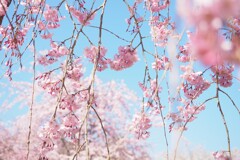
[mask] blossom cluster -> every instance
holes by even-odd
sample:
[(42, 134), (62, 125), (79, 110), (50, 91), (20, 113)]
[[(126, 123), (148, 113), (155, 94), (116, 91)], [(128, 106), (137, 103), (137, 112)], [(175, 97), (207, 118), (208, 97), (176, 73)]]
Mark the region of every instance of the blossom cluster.
[(4, 45), (8, 50), (18, 50), (19, 46), (22, 46), (24, 42), (24, 39), (29, 30), (33, 25), (29, 23), (30, 24), (25, 24), (27, 25), (21, 28), (16, 28), (16, 29), (9, 25), (8, 27), (4, 27), (0, 26), (0, 35), (5, 38)]
[(118, 71), (131, 67), (137, 60), (138, 62), (138, 59), (136, 49), (131, 48), (133, 47), (127, 46), (120, 46), (118, 49), (118, 54), (115, 55), (113, 60), (110, 61), (110, 65), (111, 69)]
[(63, 117), (59, 117), (58, 121), (54, 120), (54, 119), (44, 124), (44, 125), (38, 132), (38, 136), (41, 140), (42, 146), (39, 150), (40, 154), (40, 157), (45, 158), (46, 158), (48, 153), (61, 146), (58, 146), (59, 140), (62, 139), (66, 140), (66, 141), (74, 144), (78, 142), (79, 138), (79, 135), (78, 135), (80, 123), (79, 116), (75, 114), (79, 108), (79, 105), (77, 104), (75, 99), (76, 99), (74, 95), (66, 95), (66, 96), (62, 98), (59, 108), (63, 111), (67, 108), (67, 114), (63, 114), (65, 115)]
[(157, 45), (161, 47), (162, 47), (166, 46), (168, 41), (168, 37), (172, 34), (172, 29), (168, 29), (170, 28), (168, 27), (170, 22), (169, 23), (169, 19), (166, 19), (162, 22), (157, 22), (159, 18), (158, 16), (156, 17), (152, 17), (151, 30), (150, 32), (153, 42)]
[[(76, 81), (73, 79), (69, 79), (65, 85), (70, 85), (75, 86), (70, 88), (68, 94), (64, 92), (59, 105), (58, 117), (57, 119), (53, 119), (47, 122), (38, 130), (37, 135), (39, 138), (38, 140), (41, 147), (36, 148), (36, 155), (43, 159), (50, 158), (55, 151), (65, 147), (65, 145), (69, 147), (71, 158), (75, 153), (73, 146), (77, 146), (81, 141), (82, 138), (84, 138), (81, 132), (81, 125), (84, 124), (85, 108), (87, 103), (81, 104), (88, 101), (88, 90), (78, 90), (86, 84), (84, 80)], [(116, 98), (116, 101), (111, 101), (112, 99), (106, 97), (114, 95), (108, 94), (115, 85), (111, 85), (110, 90), (108, 90), (104, 93), (97, 91), (102, 91), (102, 89), (107, 87), (102, 85), (102, 88), (98, 88), (96, 90), (94, 101), (98, 106), (95, 106), (99, 115), (107, 115), (102, 117), (102, 121), (104, 122), (105, 129), (108, 134), (108, 138), (111, 139), (112, 136), (114, 140), (120, 139), (122, 145), (127, 139), (119, 137), (120, 135), (119, 133), (117, 139), (115, 135), (119, 131), (115, 129), (121, 125), (116, 118), (113, 120), (109, 121), (113, 113), (121, 115), (115, 117), (124, 117), (124, 111), (119, 109), (120, 105), (124, 104), (125, 99), (122, 99), (122, 95), (118, 93), (114, 98)], [(97, 137), (101, 137), (101, 129), (99, 129), (99, 125), (96, 121), (96, 117), (89, 113), (89, 123), (91, 127), (91, 132), (88, 133), (89, 138), (93, 139)], [(148, 135), (148, 131), (146, 131), (151, 125), (148, 118), (145, 115), (139, 123), (139, 130), (142, 137), (146, 137)], [(101, 145), (101, 147), (104, 151), (104, 144), (102, 147), (101, 141), (97, 141), (89, 141), (89, 145)], [(99, 158), (101, 154), (96, 152), (90, 154), (95, 155)], [(115, 126), (109, 125), (115, 122), (119, 124)], [(110, 117), (106, 116), (111, 112)], [(108, 144), (112, 146), (112, 142), (111, 142)], [(145, 127), (143, 124), (149, 125)], [(59, 151), (59, 154), (63, 154), (63, 153)], [(64, 141), (64, 144), (60, 143)], [(50, 106), (49, 110), (52, 109)], [(120, 87), (123, 89), (125, 87)], [(116, 105), (119, 107), (114, 107)], [(120, 129), (119, 132), (122, 132)], [(115, 151), (112, 153), (115, 154)], [(51, 113), (50, 111), (47, 112)]]
[(32, 9), (31, 7), (35, 6), (34, 7), (38, 6), (38, 7), (44, 4), (45, 2), (45, 0), (23, 0), (19, 3), (24, 6), (29, 5), (28, 7), (30, 7), (29, 10), (33, 10)]
[(185, 72), (182, 76), (186, 81), (186, 82), (183, 86), (184, 95), (189, 99), (195, 99), (206, 90), (209, 88), (210, 84), (209, 82), (205, 80), (202, 76), (202, 72), (189, 72), (191, 73)]
[(66, 108), (70, 111), (77, 111), (75, 110), (79, 109), (79, 107), (76, 103), (76, 97), (73, 95), (67, 95), (63, 97), (61, 101), (61, 103), (59, 107), (60, 109), (65, 110)]
[(37, 60), (38, 60), (39, 64), (46, 66), (52, 64), (57, 61), (57, 58), (64, 56), (68, 54), (69, 54), (69, 50), (63, 45), (58, 45), (57, 43), (53, 42), (51, 42), (51, 48), (53, 48), (46, 52), (48, 53), (43, 52), (43, 55), (39, 56)]
[[(75, 9), (75, 7), (71, 6), (67, 8), (72, 15), (76, 18), (77, 18), (79, 22), (83, 25), (89, 25), (90, 23), (89, 21), (94, 19), (94, 15), (96, 14), (92, 13), (89, 13), (86, 11), (85, 10), (83, 11)], [(82, 5), (81, 7), (83, 7)]]
[(47, 123), (46, 123), (39, 133), (38, 135), (39, 137), (42, 141), (42, 145), (40, 151), (40, 157), (45, 157), (45, 154), (48, 152), (53, 150), (54, 148), (54, 144), (55, 146), (54, 140), (56, 140), (60, 138), (59, 126), (55, 121), (51, 121)]
[(155, 62), (152, 63), (152, 68), (156, 70), (169, 70), (171, 68), (171, 64), (169, 60), (166, 56), (162, 56), (161, 58), (157, 58), (156, 57)]
[(59, 27), (60, 27), (59, 21), (61, 20), (58, 16), (58, 10), (54, 8), (52, 8), (48, 5), (46, 5), (46, 8), (43, 14), (43, 15), (45, 19), (46, 23), (44, 26), (43, 22), (39, 21), (39, 29), (42, 30), (51, 29), (55, 29)]
[(185, 44), (187, 45), (181, 46), (179, 48), (180, 53), (177, 55), (177, 59), (181, 62), (183, 63), (190, 62), (191, 58), (190, 49), (189, 43)]
[[(19, 59), (21, 59), (22, 55), (19, 51), (19, 48), (23, 45), (25, 41), (25, 37), (28, 32), (32, 26), (32, 24), (25, 24), (27, 25), (22, 28), (12, 28), (12, 26), (2, 27), (0, 24), (0, 37), (1, 35), (0, 44), (0, 51), (3, 49), (7, 52), (9, 52), (11, 53), (7, 60), (5, 64), (7, 66), (7, 70), (5, 73), (6, 76), (11, 80), (12, 80), (12, 69), (13, 63), (12, 63), (14, 58)], [(4, 49), (2, 46), (3, 43), (4, 47)], [(6, 54), (5, 56), (7, 57)]]
[(214, 152), (213, 155), (214, 159), (217, 160), (230, 160), (230, 158), (227, 154), (226, 151), (216, 151), (218, 152)]
[(93, 46), (85, 48), (84, 53), (84, 55), (88, 58), (90, 62), (95, 63), (96, 60), (98, 63), (97, 69), (98, 71), (102, 71), (106, 69), (109, 62), (108, 59), (105, 58), (106, 52), (107, 54), (107, 49), (104, 47), (100, 47), (100, 51), (97, 46)]
[(151, 121), (145, 113), (138, 113), (140, 114), (135, 114), (135, 116), (134, 116), (132, 124), (131, 129), (134, 133), (135, 137), (138, 139), (145, 139), (149, 137), (150, 136), (150, 132), (148, 130), (151, 126)]
[(63, 122), (60, 128), (61, 133), (62, 131), (63, 137), (66, 137), (73, 141), (73, 142), (76, 141), (77, 137), (76, 139), (76, 134), (78, 133), (79, 127), (80, 122), (76, 115), (72, 114), (68, 114), (67, 116), (63, 118)]
[(143, 92), (143, 96), (147, 98), (153, 99), (157, 100), (157, 95), (161, 92), (162, 88), (160, 85), (157, 85), (157, 81), (158, 80), (154, 79), (150, 81), (150, 86), (149, 88), (145, 86), (143, 85), (145, 84), (139, 83), (139, 86)]
[(115, 55), (113, 60), (105, 58), (106, 52), (107, 52), (106, 48), (102, 47), (100, 47), (100, 53), (98, 53), (98, 47), (94, 46), (93, 46), (85, 48), (84, 55), (90, 60), (90, 62), (94, 63), (95, 60), (98, 61), (97, 71), (101, 71), (105, 70), (110, 64), (110, 68), (114, 70), (118, 71), (131, 67), (138, 59), (136, 50), (129, 46), (120, 46), (118, 49), (118, 54)]
[(52, 80), (49, 78), (41, 78), (40, 80), (39, 78), (38, 85), (41, 87), (45, 90), (47, 90), (48, 93), (53, 96), (57, 96), (61, 89), (61, 86), (62, 84), (60, 80)]
[(173, 121), (169, 126), (169, 132), (170, 132), (174, 129), (180, 129), (187, 130), (187, 127), (185, 125), (186, 123), (194, 121), (196, 119), (196, 115), (200, 113), (201, 111), (205, 110), (205, 105), (196, 106), (192, 106), (187, 102), (184, 103), (185, 106), (178, 106), (177, 108), (178, 112), (174, 113), (171, 113), (167, 116)]
[(44, 33), (40, 36), (44, 39), (51, 39), (53, 35), (54, 34), (52, 34), (47, 30), (49, 29), (51, 29), (47, 27), (43, 22), (44, 21), (40, 21), (39, 20), (38, 25), (39, 30), (43, 32)]
[(71, 63), (71, 65), (67, 67), (67, 72), (66, 74), (67, 78), (72, 79), (76, 81), (79, 81), (82, 76), (83, 78), (83, 67), (81, 63), (81, 59), (79, 58), (80, 59), (75, 59), (73, 63), (72, 65)]
[(146, 0), (146, 5), (148, 10), (152, 12), (160, 12), (160, 11), (165, 9), (169, 6), (169, 2), (171, 1), (167, 0), (162, 0), (164, 1), (160, 0)]
[(213, 66), (211, 69), (214, 74), (212, 77), (213, 81), (219, 83), (220, 85), (220, 86), (224, 87), (228, 87), (232, 86), (232, 80), (233, 78), (232, 73), (234, 70), (234, 66), (232, 65), (221, 65), (217, 66)]
[[(236, 35), (239, 29), (236, 24), (232, 26), (229, 22), (229, 17), (238, 17), (240, 12), (238, 5), (238, 0), (220, 0), (200, 1), (195, 1), (193, 2), (189, 0), (179, 2), (178, 6), (179, 12), (187, 21), (191, 25), (197, 27), (196, 33), (192, 33), (190, 37), (191, 50), (202, 62), (208, 65), (214, 65), (218, 63), (223, 63), (223, 56), (227, 57), (232, 54), (236, 53), (239, 48), (236, 44), (239, 40)], [(231, 33), (231, 37), (236, 37), (228, 39), (228, 35), (225, 39), (224, 37), (225, 33), (222, 35), (220, 30), (225, 27), (225, 23), (230, 27), (229, 32)]]

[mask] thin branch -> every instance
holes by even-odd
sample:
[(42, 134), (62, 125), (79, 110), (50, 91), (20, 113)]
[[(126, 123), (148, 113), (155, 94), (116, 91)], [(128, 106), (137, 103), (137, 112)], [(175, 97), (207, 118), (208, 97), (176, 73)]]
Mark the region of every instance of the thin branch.
[[(163, 114), (161, 106), (160, 101), (159, 95), (157, 93), (158, 100), (158, 104), (160, 112), (161, 117), (163, 124), (164, 135), (166, 147), (167, 149), (166, 148), (167, 152), (167, 160), (169, 160), (169, 155), (168, 142), (166, 129), (166, 125)], [(158, 87), (157, 88), (158, 90)]]
[(72, 160), (77, 159), (77, 156), (85, 144), (87, 142), (85, 142), (80, 146), (79, 147), (77, 151), (74, 155), (72, 159)]
[(26, 159), (28, 160), (30, 152), (30, 145), (31, 133), (32, 127), (33, 111), (34, 100), (35, 92), (35, 87), (36, 71), (36, 53), (35, 38), (33, 41), (34, 52), (33, 57), (34, 60), (33, 65), (33, 75), (32, 90), (31, 104), (30, 107), (30, 117), (28, 137), (27, 148), (27, 155)]
[[(36, 54), (37, 54), (35, 42), (36, 32), (35, 34), (36, 30), (36, 24), (37, 20), (35, 22), (35, 27), (34, 27), (32, 36), (33, 42), (34, 51), (33, 56), (33, 61), (34, 59), (33, 66), (33, 74), (32, 91), (31, 103), (30, 108), (30, 118), (28, 135), (27, 148), (27, 155), (26, 159), (28, 160), (30, 152), (30, 143), (31, 135), (32, 125), (33, 111), (34, 99), (35, 93), (35, 89), (36, 73)], [(38, 13), (36, 19), (37, 19), (40, 11), (41, 11), (41, 7), (39, 7)]]
[[(113, 35), (119, 39), (123, 40), (124, 41), (130, 43), (128, 42), (132, 42), (121, 37), (117, 34), (105, 28), (103, 28), (101, 29)], [(91, 26), (87, 26), (93, 28), (98, 28), (99, 30), (99, 27), (97, 26), (93, 26), (89, 25)]]
[(223, 123), (225, 127), (225, 129), (227, 136), (228, 146), (228, 150), (230, 157), (230, 159), (232, 159), (231, 152), (231, 143), (230, 138), (229, 131), (226, 121), (224, 114), (221, 107), (219, 96), (219, 88), (220, 90), (219, 85), (219, 74), (216, 74), (216, 81), (217, 79), (216, 86), (216, 93), (217, 101), (217, 105), (219, 109), (220, 114), (221, 112), (221, 118), (222, 116)]
[(218, 100), (218, 104), (217, 105), (221, 114), (222, 120), (223, 120), (223, 124), (224, 124), (227, 136), (228, 146), (228, 150), (230, 157), (230, 159), (232, 159), (231, 156), (232, 158), (231, 149), (231, 144), (229, 131), (226, 121), (224, 114), (222, 110), (221, 105), (219, 99)]
[[(106, 7), (107, 0), (104, 0), (103, 4), (101, 5), (102, 9), (101, 15), (100, 17), (99, 32), (98, 49), (98, 53), (94, 60), (94, 65), (91, 75), (91, 80), (89, 86), (89, 95), (88, 106), (86, 107), (91, 107), (92, 105), (92, 104), (94, 97), (94, 85), (95, 77), (99, 61), (100, 57), (101, 48), (102, 42), (102, 33), (103, 19), (105, 11), (105, 7)], [(107, 146), (108, 158), (106, 159), (110, 160), (110, 157), (108, 145)], [(89, 152), (87, 149), (87, 154), (90, 154), (89, 153)], [(106, 140), (106, 144), (108, 144), (107, 139)], [(88, 156), (87, 159), (91, 158), (89, 156), (89, 155)], [(88, 143), (87, 146), (88, 148)], [(106, 136), (105, 138), (107, 138)]]
[(183, 126), (181, 130), (180, 134), (177, 141), (176, 147), (174, 153), (174, 160), (176, 160), (178, 148), (180, 141), (181, 138), (183, 134), (184, 130), (185, 127), (186, 129), (186, 127), (189, 122), (193, 117), (195, 114), (199, 109), (199, 108), (209, 101), (218, 98), (216, 96), (211, 98), (210, 98), (206, 100), (194, 110), (193, 114), (188, 118), (190, 119), (187, 119), (187, 120)]
[(88, 125), (88, 115), (89, 111), (88, 113), (90, 106), (88, 106), (88, 109), (86, 114), (85, 127), (85, 135), (84, 133), (85, 137), (86, 148), (87, 160), (90, 160), (90, 154), (89, 147), (88, 132), (88, 127), (87, 129)]
[(109, 147), (108, 140), (105, 128), (104, 128), (102, 120), (99, 115), (95, 108), (92, 106), (91, 107), (94, 111), (96, 115), (97, 116), (99, 121), (101, 125), (101, 127), (103, 131), (105, 139), (107, 149), (108, 157), (107, 159), (109, 160), (110, 158), (110, 152)]
[(228, 94), (224, 91), (219, 88), (218, 90), (224, 94), (229, 98), (233, 105), (236, 109), (237, 110), (239, 115), (240, 115), (240, 110), (239, 109), (233, 100), (229, 95), (230, 94)]

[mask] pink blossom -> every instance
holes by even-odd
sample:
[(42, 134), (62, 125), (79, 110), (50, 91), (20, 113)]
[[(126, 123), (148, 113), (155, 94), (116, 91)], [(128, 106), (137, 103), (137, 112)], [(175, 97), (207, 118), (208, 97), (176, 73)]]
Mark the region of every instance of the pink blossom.
[(109, 60), (104, 57), (106, 55), (107, 49), (104, 47), (100, 47), (100, 53), (98, 58), (98, 47), (94, 46), (92, 46), (90, 47), (85, 48), (84, 53), (84, 55), (88, 58), (90, 62), (95, 63), (94, 61), (96, 60), (98, 61), (97, 68), (98, 71), (102, 71), (106, 69), (107, 67), (108, 62), (109, 64)]
[(214, 159), (217, 160), (230, 160), (230, 158), (225, 151), (217, 151), (213, 153)]
[(38, 21), (38, 28), (41, 30), (46, 30), (47, 29), (45, 23), (44, 25), (43, 21)]
[(59, 139), (60, 137), (59, 126), (60, 125), (56, 123), (58, 122), (53, 121), (49, 121), (51, 122), (46, 123), (43, 128), (39, 134), (39, 137), (43, 139), (43, 140), (49, 137), (49, 138), (54, 139)]
[[(240, 54), (239, 55), (240, 48), (240, 44), (239, 46), (240, 40), (240, 19), (235, 18), (230, 21), (230, 19), (228, 23), (229, 24), (227, 24), (229, 28), (233, 31), (231, 35), (231, 41), (226, 41), (227, 43), (226, 47), (231, 49), (229, 54), (225, 55), (224, 55), (230, 62), (239, 63), (239, 58), (238, 58)], [(225, 46), (224, 44), (223, 46)]]
[(169, 59), (165, 56), (164, 56), (160, 58), (156, 58), (155, 62), (152, 63), (152, 68), (156, 70), (169, 70), (171, 65), (170, 64)]
[(72, 128), (77, 126), (78, 122), (78, 121), (77, 117), (72, 114), (70, 114), (63, 119), (63, 124), (65, 127), (69, 127)]
[(46, 60), (51, 60), (50, 62), (52, 63), (43, 63), (41, 64), (46, 65), (54, 63), (56, 61), (56, 57), (57, 58), (67, 55), (69, 52), (68, 48), (66, 46), (62, 45), (58, 45), (57, 43), (53, 42), (51, 42), (51, 47), (53, 48), (49, 50), (47, 54), (45, 54), (46, 58), (41, 57), (43, 58), (40, 59), (44, 62), (49, 62)]
[(41, 5), (46, 1), (44, 0), (23, 0), (19, 3), (24, 6), (28, 5), (33, 6), (37, 6)]
[(80, 107), (76, 104), (74, 95), (66, 95), (62, 100), (61, 105), (60, 103), (60, 108), (64, 110), (66, 108), (70, 111), (75, 111)]
[(8, 29), (6, 27), (0, 26), (0, 33), (4, 38), (6, 36)]
[(187, 45), (181, 46), (179, 48), (180, 52), (178, 56), (177, 57), (179, 61), (185, 63), (190, 61), (190, 52), (189, 43), (185, 44)]
[(58, 11), (57, 10), (52, 8), (48, 5), (46, 5), (46, 9), (43, 14), (43, 15), (46, 20), (46, 21), (55, 23), (59, 22), (58, 13)]
[(162, 88), (159, 86), (157, 86), (157, 82), (156, 79), (154, 79), (150, 81), (150, 87), (148, 88), (141, 83), (139, 83), (139, 87), (142, 89), (144, 97), (149, 98), (153, 97), (156, 101), (158, 97), (157, 95), (160, 91), (161, 93)]
[(143, 84), (139, 82), (139, 86), (142, 90), (143, 92), (143, 96), (149, 98), (150, 98), (152, 94), (150, 89), (149, 89), (143, 85)]
[(204, 1), (198, 0), (194, 1), (188, 0), (182, 0), (180, 1), (179, 2), (178, 9), (180, 14), (191, 24), (193, 24), (202, 28), (209, 26), (207, 25), (214, 27), (214, 22), (217, 18), (221, 21), (219, 22), (224, 21), (231, 16), (239, 16), (240, 10), (238, 6), (235, 4), (238, 4), (238, 0), (214, 0)]
[(51, 42), (51, 45), (52, 49), (50, 49), (47, 53), (43, 53), (43, 55), (39, 56), (37, 59), (38, 63), (45, 66), (52, 64), (57, 61), (57, 57), (58, 59), (59, 57), (67, 55), (69, 52), (69, 50), (64, 46), (58, 46), (58, 44), (53, 42)]
[(87, 90), (84, 90), (78, 93), (78, 97), (80, 101), (87, 101), (89, 97), (89, 94)]
[(47, 25), (46, 25), (48, 29), (54, 29), (60, 27), (60, 24), (56, 23), (47, 23)]
[(46, 9), (43, 14), (43, 15), (47, 22), (46, 27), (46, 28), (50, 29), (54, 29), (60, 27), (60, 24), (58, 24), (59, 20), (60, 20), (58, 16), (58, 12), (57, 10), (52, 8), (48, 5), (46, 5)]
[(159, 1), (161, 0), (146, 0), (147, 9), (151, 11), (152, 12), (158, 12), (164, 9), (166, 9), (169, 4), (169, 0), (164, 0), (163, 4), (160, 3), (163, 3)]
[(27, 33), (32, 26), (35, 26), (31, 23), (26, 23), (25, 25), (21, 30), (22, 35), (25, 36), (26, 36)]
[(191, 45), (190, 45), (192, 53), (205, 64), (208, 65), (214, 65), (218, 63), (218, 64), (223, 62), (222, 57), (223, 54), (229, 54), (227, 53), (231, 50), (225, 50), (218, 44), (223, 44), (224, 42), (223, 37), (221, 37), (217, 35), (217, 31), (207, 31), (207, 32), (199, 30), (197, 33), (191, 35), (190, 40)]
[(37, 58), (38, 63), (44, 66), (46, 66), (52, 64), (57, 61), (55, 58), (46, 56), (41, 56)]
[(136, 50), (135, 50), (129, 46), (120, 46), (118, 49), (118, 54), (115, 55), (113, 60), (110, 61), (110, 65), (111, 69), (118, 71), (131, 67), (138, 59)]
[(145, 139), (149, 137), (150, 135), (149, 131), (147, 131), (151, 126), (151, 121), (145, 113), (141, 113), (139, 114), (135, 114), (134, 118), (133, 119), (132, 130), (133, 130), (136, 137), (136, 138), (141, 139)]
[(47, 137), (45, 138), (44, 138), (41, 149), (40, 153), (44, 155), (45, 154), (50, 151), (54, 149), (54, 145), (55, 145), (52, 140), (51, 138)]
[(79, 125), (79, 121), (76, 115), (72, 114), (68, 114), (67, 116), (63, 118), (63, 123), (60, 129), (64, 136), (71, 138), (71, 140), (72, 140), (76, 139), (75, 134), (80, 130), (76, 127)]
[(143, 2), (143, 0), (135, 0), (135, 3), (139, 4)]
[(158, 101), (158, 98), (160, 97), (157, 96), (159, 92), (160, 93), (162, 89), (162, 87), (158, 85), (158, 83), (156, 79), (154, 79), (150, 81), (150, 87), (153, 97), (154, 95), (153, 99), (157, 101)]
[(76, 59), (73, 63), (72, 66), (70, 66), (67, 70), (67, 77), (76, 81), (80, 81), (79, 80), (83, 75), (83, 70), (81, 62), (80, 64), (80, 59)]
[(210, 84), (208, 81), (204, 80), (201, 74), (203, 73), (201, 72), (194, 72), (196, 73), (190, 72), (191, 73), (185, 72), (183, 76), (183, 77), (186, 81), (186, 82), (183, 86), (184, 95), (189, 99), (195, 99), (207, 89), (209, 88)]
[(182, 129), (187, 130), (187, 128), (182, 128), (185, 126), (182, 126), (186, 123), (194, 121), (197, 117), (195, 116), (205, 109), (205, 105), (197, 106), (190, 106), (189, 103), (185, 103), (186, 106), (179, 106), (177, 107), (178, 111), (177, 113), (171, 113), (167, 116), (172, 119), (173, 122), (169, 125), (169, 129), (170, 133), (173, 129)]
[(49, 33), (44, 33), (44, 34), (40, 36), (44, 39), (52, 39), (53, 34)]
[(41, 80), (38, 82), (38, 85), (44, 89), (45, 90), (47, 90), (50, 95), (55, 96), (59, 93), (61, 86), (61, 81), (59, 80), (55, 81), (51, 81), (49, 78), (45, 78), (47, 79)]
[(167, 45), (168, 37), (172, 34), (172, 30), (168, 29), (169, 21), (169, 19), (167, 19), (163, 22), (156, 22), (156, 20), (152, 21), (153, 24), (151, 24), (151, 29), (150, 33), (153, 41), (156, 45), (163, 47), (161, 46), (165, 46)]
[(15, 30), (15, 32), (16, 33), (12, 34), (13, 30), (10, 26), (7, 28), (9, 32), (5, 32), (4, 34), (6, 34), (5, 37), (7, 39), (4, 43), (4, 46), (5, 44), (7, 48), (12, 49), (18, 49), (18, 47), (23, 45), (24, 41), (24, 39), (28, 30), (31, 26), (30, 25), (23, 28), (24, 29), (19, 29)]
[(84, 25), (89, 25), (90, 23), (89, 21), (94, 19), (94, 14), (90, 13), (88, 13), (85, 11), (82, 12), (78, 10), (71, 6), (69, 7), (68, 8), (69, 12), (72, 13), (73, 16), (78, 19), (81, 24)]
[(41, 140), (42, 145), (40, 149), (40, 156), (45, 157), (46, 153), (53, 150), (55, 145), (55, 142), (53, 141), (60, 139), (61, 137), (61, 133), (59, 131), (59, 126), (55, 121), (51, 121), (47, 123), (46, 123), (39, 133), (38, 134), (38, 135)]
[[(232, 86), (232, 82), (233, 76), (232, 78), (232, 73), (234, 70), (234, 66), (230, 65), (220, 65), (222, 66), (218, 65), (220, 66), (214, 66), (210, 69), (213, 71), (214, 74), (212, 78), (213, 80), (213, 81), (217, 82), (221, 85), (220, 86), (224, 87), (228, 87)], [(218, 81), (217, 78), (217, 74), (218, 76)]]
[(58, 52), (60, 56), (63, 56), (68, 54), (69, 53), (69, 49), (68, 51), (67, 47), (63, 46), (59, 46), (57, 49)]
[(194, 54), (205, 64), (210, 65), (215, 65), (223, 62), (223, 56), (229, 55), (231, 53), (235, 53), (234, 49), (227, 40), (224, 40), (224, 37), (220, 35), (219, 30), (225, 23), (229, 25), (229, 17), (239, 17), (240, 9), (236, 4), (238, 4), (238, 0), (222, 0), (202, 1), (198, 0), (194, 1), (187, 0), (179, 2), (179, 5), (178, 5), (180, 13), (188, 22), (191, 25), (197, 28), (197, 32), (191, 35), (191, 49)]

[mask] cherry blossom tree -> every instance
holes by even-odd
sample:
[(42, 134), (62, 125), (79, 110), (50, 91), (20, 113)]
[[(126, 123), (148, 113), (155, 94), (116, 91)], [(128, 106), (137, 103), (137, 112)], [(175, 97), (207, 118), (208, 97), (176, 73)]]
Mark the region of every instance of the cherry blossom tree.
[[(40, 0), (0, 0), (0, 55), (2, 67), (1, 86), (5, 92), (1, 97), (1, 108), (7, 109), (27, 105), (28, 111), (11, 122), (1, 122), (0, 159), (89, 159), (151, 159), (146, 141), (151, 135), (151, 128), (160, 123), (163, 135), (165, 150), (160, 159), (198, 159), (206, 153), (193, 151), (190, 157), (178, 153), (179, 145), (185, 131), (192, 128), (187, 125), (193, 123), (198, 116), (207, 107), (209, 102), (214, 101), (222, 120), (225, 129), (227, 146), (216, 151), (210, 156), (214, 159), (221, 160), (239, 159), (239, 152), (232, 149), (230, 132), (225, 115), (223, 101), (228, 98), (232, 106), (240, 117), (239, 102), (233, 98), (228, 89), (237, 90), (233, 85), (239, 82), (236, 68), (240, 62), (240, 4), (238, 0), (180, 0), (176, 1), (166, 0), (129, 0), (116, 1), (126, 14), (125, 20), (117, 19), (105, 19), (111, 8), (111, 1), (105, 0), (60, 0), (56, 1)], [(142, 75), (136, 83), (142, 92), (141, 100), (123, 83), (118, 84), (111, 75), (114, 72), (120, 73), (132, 68), (141, 61), (142, 67), (137, 69)], [(170, 149), (169, 137), (175, 131), (179, 132), (174, 150)], [(97, 77), (100, 73), (112, 78), (110, 82), (103, 82)], [(113, 21), (122, 22), (122, 26), (114, 26), (120, 33), (114, 32)]]

